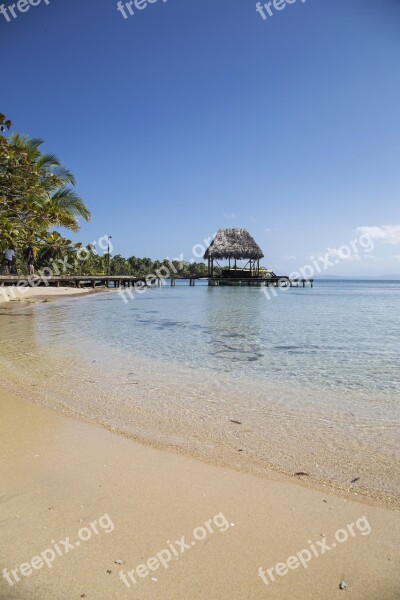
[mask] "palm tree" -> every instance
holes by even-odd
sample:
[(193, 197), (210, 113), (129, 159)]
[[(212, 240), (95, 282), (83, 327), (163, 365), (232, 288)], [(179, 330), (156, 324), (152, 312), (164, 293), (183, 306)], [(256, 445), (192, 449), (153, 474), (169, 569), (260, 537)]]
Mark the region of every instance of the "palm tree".
[(10, 135), (10, 145), (13, 149), (25, 152), (31, 164), (35, 166), (40, 176), (31, 200), (33, 209), (39, 209), (39, 214), (48, 227), (64, 227), (76, 233), (79, 229), (79, 218), (89, 221), (91, 217), (90, 212), (83, 201), (73, 188), (76, 184), (75, 178), (71, 171), (67, 169), (55, 155), (41, 152), (40, 146), (44, 143), (41, 139), (34, 138), (30, 139), (17, 133)]

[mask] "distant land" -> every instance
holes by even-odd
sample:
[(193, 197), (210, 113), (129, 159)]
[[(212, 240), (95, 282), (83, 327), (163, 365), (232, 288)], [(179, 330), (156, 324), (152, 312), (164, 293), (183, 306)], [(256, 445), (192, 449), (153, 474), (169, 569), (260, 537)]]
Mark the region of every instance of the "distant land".
[(377, 281), (381, 280), (388, 281), (395, 281), (400, 280), (400, 274), (388, 275), (372, 276), (348, 276), (320, 275), (314, 276), (314, 279), (325, 280), (360, 280)]

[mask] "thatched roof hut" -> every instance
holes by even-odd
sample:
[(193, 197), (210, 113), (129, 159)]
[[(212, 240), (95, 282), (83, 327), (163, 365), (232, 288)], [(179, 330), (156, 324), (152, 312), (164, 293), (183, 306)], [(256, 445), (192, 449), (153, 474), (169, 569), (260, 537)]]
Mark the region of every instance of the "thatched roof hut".
[[(251, 278), (259, 275), (259, 260), (265, 257), (261, 249), (246, 229), (238, 228), (220, 229), (204, 254), (204, 259), (208, 259), (208, 272), (211, 279), (214, 277), (214, 260), (221, 269), (217, 261), (229, 259), (229, 265), (228, 269), (222, 269), (221, 276), (224, 278), (234, 279), (241, 278)], [(243, 269), (237, 269), (237, 260), (247, 260), (247, 266)], [(234, 268), (231, 270), (231, 259), (234, 259)], [(249, 264), (249, 269), (245, 269)]]
[(204, 259), (221, 259), (252, 260), (261, 260), (264, 256), (263, 252), (253, 238), (246, 229), (238, 228), (231, 228), (227, 229), (220, 229), (204, 254)]

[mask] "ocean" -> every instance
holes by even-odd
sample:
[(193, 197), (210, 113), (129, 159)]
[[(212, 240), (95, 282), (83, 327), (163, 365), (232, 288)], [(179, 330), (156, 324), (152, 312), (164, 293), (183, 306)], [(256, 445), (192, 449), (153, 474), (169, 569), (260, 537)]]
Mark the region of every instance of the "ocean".
[(251, 287), (165, 286), (138, 294), (126, 304), (115, 291), (33, 305), (10, 304), (0, 307), (0, 365), (4, 387), (59, 411), (98, 424), (148, 444), (193, 455), (202, 460), (262, 475), (305, 473), (305, 480), (397, 503), (400, 495), (399, 444), (400, 418), (400, 281), (315, 281), (315, 288), (291, 288), (267, 299), (261, 288)]

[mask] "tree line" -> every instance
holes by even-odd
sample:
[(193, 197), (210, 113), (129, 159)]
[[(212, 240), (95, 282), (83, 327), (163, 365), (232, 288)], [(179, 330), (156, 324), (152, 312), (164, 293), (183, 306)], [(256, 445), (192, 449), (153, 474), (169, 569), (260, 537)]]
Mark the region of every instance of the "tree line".
[[(169, 260), (152, 260), (148, 258), (109, 256), (107, 252), (99, 253), (92, 244), (84, 247), (82, 243), (74, 243), (60, 234), (57, 228), (62, 228), (75, 233), (79, 231), (79, 220), (89, 221), (92, 215), (85, 203), (76, 192), (76, 181), (74, 175), (54, 154), (42, 152), (43, 139), (31, 138), (19, 133), (9, 133), (13, 123), (0, 112), (0, 256), (8, 248), (14, 248), (16, 252), (16, 266), (19, 273), (26, 273), (25, 257), (27, 248), (33, 247), (35, 254), (35, 265), (36, 271), (46, 270), (47, 274), (107, 275), (130, 275), (139, 277), (154, 273), (165, 268), (172, 272)], [(183, 277), (208, 275), (205, 263), (194, 263), (176, 259), (172, 263), (176, 272)]]
[(89, 222), (91, 215), (89, 209), (76, 192), (76, 183), (74, 175), (55, 155), (42, 152), (43, 140), (36, 138), (32, 138), (16, 133), (7, 136), (12, 124), (10, 120), (0, 113), (0, 249), (2, 253), (7, 248), (15, 248), (20, 257), (26, 247), (31, 246), (43, 257), (68, 251), (78, 250), (81, 246), (63, 237), (55, 228), (61, 227), (76, 233), (79, 229), (79, 218)]

